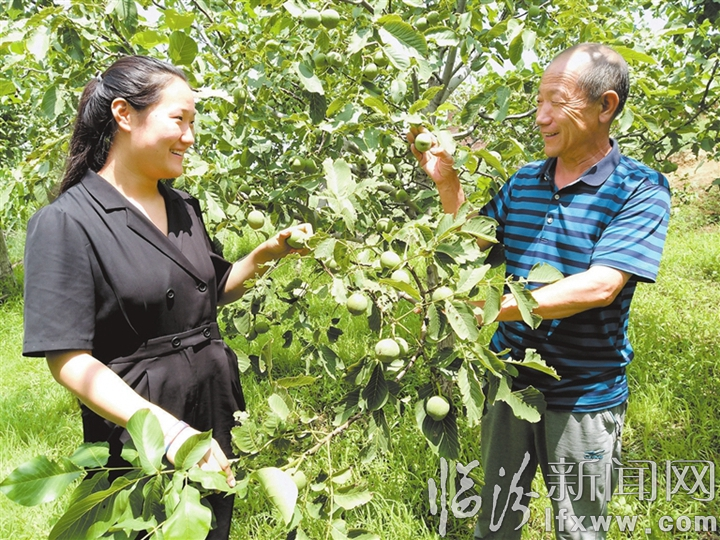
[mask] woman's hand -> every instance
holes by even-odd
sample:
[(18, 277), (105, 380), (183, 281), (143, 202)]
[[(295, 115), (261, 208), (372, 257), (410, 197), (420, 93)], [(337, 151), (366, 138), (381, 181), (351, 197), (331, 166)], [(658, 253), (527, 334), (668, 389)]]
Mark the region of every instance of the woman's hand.
[[(226, 480), (229, 487), (235, 487), (236, 482), (228, 460), (224, 453), (215, 439), (212, 439), (210, 448), (197, 464), (201, 470), (212, 472), (223, 472), (226, 476)], [(186, 425), (171, 441), (166, 454), (169, 461), (174, 465), (176, 456), (179, 449), (186, 440), (193, 435), (200, 432), (191, 427)]]
[(313, 234), (312, 226), (308, 223), (304, 223), (283, 230), (256, 247), (248, 256), (234, 263), (223, 292), (219, 299), (221, 305), (232, 303), (243, 295), (245, 291), (245, 282), (250, 279), (256, 278), (264, 274), (268, 268), (267, 263), (281, 258), (293, 252), (306, 253), (305, 249), (295, 249), (288, 245), (287, 240), (294, 231), (300, 231), (309, 236)]
[(313, 227), (308, 223), (302, 223), (302, 224), (290, 227), (283, 230), (257, 247), (258, 254), (268, 261), (272, 260), (276, 260), (284, 257), (290, 253), (297, 252), (303, 253), (306, 250), (300, 249), (295, 249), (288, 245), (287, 240), (295, 231), (300, 231), (309, 237), (313, 235)]

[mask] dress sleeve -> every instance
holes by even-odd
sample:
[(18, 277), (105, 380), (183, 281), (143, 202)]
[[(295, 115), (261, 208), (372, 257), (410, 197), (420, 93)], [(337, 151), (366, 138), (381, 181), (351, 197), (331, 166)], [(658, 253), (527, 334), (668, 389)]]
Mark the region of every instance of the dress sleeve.
[(591, 266), (600, 265), (606, 266), (632, 274), (640, 281), (654, 282), (657, 276), (668, 226), (670, 205), (670, 193), (667, 187), (645, 180), (637, 189), (618, 214), (607, 226), (593, 251)]
[(60, 208), (50, 205), (38, 211), (28, 223), (24, 260), (25, 271), (24, 290), (24, 333), (23, 356), (42, 357), (49, 351), (74, 350), (92, 350), (95, 330), (95, 289), (90, 255), (91, 251), (88, 240), (80, 225)]

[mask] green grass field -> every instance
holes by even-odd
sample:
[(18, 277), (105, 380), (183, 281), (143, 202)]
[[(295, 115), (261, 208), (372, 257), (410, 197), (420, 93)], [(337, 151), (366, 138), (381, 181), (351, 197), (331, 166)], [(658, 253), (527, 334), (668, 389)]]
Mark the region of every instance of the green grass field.
[[(624, 461), (642, 460), (657, 467), (657, 493), (653, 502), (630, 495), (613, 498), (610, 514), (640, 517), (633, 534), (613, 526), (609, 538), (672, 538), (702, 540), (720, 539), (717, 533), (695, 531), (694, 516), (720, 516), (718, 500), (696, 501), (704, 494), (681, 488), (667, 496), (666, 467), (681, 461), (720, 463), (720, 381), (717, 357), (720, 347), (718, 304), (720, 297), (720, 197), (717, 190), (676, 203), (658, 284), (640, 286), (633, 305), (631, 330), (637, 356), (629, 371), (632, 392), (624, 436)], [(439, 539), (440, 515), (431, 515), (426, 486), (430, 477), (439, 482), (439, 460), (428, 448), (409, 410), (393, 428), (392, 451), (365, 465), (356, 460), (364, 438), (360, 429), (350, 428), (329, 449), (324, 447), (310, 464), (309, 476), (322, 470), (329, 473), (354, 464), (353, 478), (375, 494), (368, 504), (345, 514), (348, 526), (372, 530), (386, 540)], [(0, 478), (5, 478), (11, 470), (36, 455), (69, 455), (81, 441), (80, 419), (74, 399), (53, 381), (42, 359), (22, 359), (22, 300), (19, 290), (0, 305)], [(23, 508), (0, 495), (0, 539), (44, 539), (68, 498), (39, 507)], [(271, 506), (260, 496), (237, 502), (233, 539), (275, 539), (286, 538)], [(306, 399), (318, 408), (343, 394), (336, 381), (328, 378), (293, 394), (301, 404)], [(261, 406), (272, 390), (267, 378), (248, 370), (242, 379), (250, 410)], [(541, 497), (534, 505), (523, 538), (536, 540), (554, 537), (546, 531), (544, 510), (549, 501)], [(294, 348), (277, 352), (274, 369), (275, 376), (302, 374), (306, 363)], [(471, 539), (473, 518), (457, 519), (449, 514), (446, 538)], [(464, 429), (462, 434), (462, 464), (477, 458), (477, 433)], [(305, 529), (312, 538), (334, 538), (328, 526), (316, 520)], [(338, 344), (341, 349), (363, 341), (360, 325), (356, 331), (352, 326)], [(8, 239), (13, 258), (21, 259), (22, 239), (17, 233)], [(661, 531), (657, 526), (663, 516), (680, 527), (671, 532)], [(327, 307), (318, 301), (313, 316), (328, 317)], [(234, 340), (234, 347), (248, 347), (241, 338)], [(691, 471), (685, 479), (689, 487), (694, 485)], [(543, 493), (542, 483), (536, 478), (537, 491)]]

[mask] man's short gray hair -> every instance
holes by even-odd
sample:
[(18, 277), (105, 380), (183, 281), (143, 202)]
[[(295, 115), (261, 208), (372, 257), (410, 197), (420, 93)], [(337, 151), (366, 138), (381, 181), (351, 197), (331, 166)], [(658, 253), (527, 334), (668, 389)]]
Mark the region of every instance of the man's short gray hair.
[(628, 65), (621, 55), (606, 45), (594, 43), (580, 43), (558, 54), (557, 59), (574, 52), (582, 52), (588, 55), (590, 59), (589, 66), (580, 75), (577, 82), (580, 89), (590, 101), (598, 101), (606, 91), (615, 91), (619, 97), (618, 106), (613, 116), (613, 120), (621, 113), (627, 100), (630, 86)]

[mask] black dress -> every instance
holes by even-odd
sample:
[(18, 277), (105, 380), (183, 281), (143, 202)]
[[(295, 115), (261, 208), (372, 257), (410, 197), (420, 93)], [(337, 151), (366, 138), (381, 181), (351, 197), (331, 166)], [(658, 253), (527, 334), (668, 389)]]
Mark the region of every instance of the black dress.
[[(90, 350), (94, 357), (106, 364), (139, 394), (200, 431), (213, 430), (213, 435), (226, 455), (233, 456), (230, 433), (235, 411), (245, 409), (236, 356), (220, 337), (217, 325), (217, 299), (225, 284), (232, 265), (214, 252), (205, 228), (197, 200), (160, 182), (158, 187), (165, 200), (169, 232), (167, 237), (105, 180), (90, 170), (83, 180), (33, 216), (28, 225), (25, 253), (25, 327), (23, 355), (39, 357), (49, 351)], [(87, 442), (110, 441), (112, 465), (119, 463), (122, 443), (130, 438), (125, 429), (103, 419), (82, 405), (84, 436)], [(227, 538), (232, 510), (232, 498), (215, 498), (213, 505), (218, 526), (208, 538)]]

